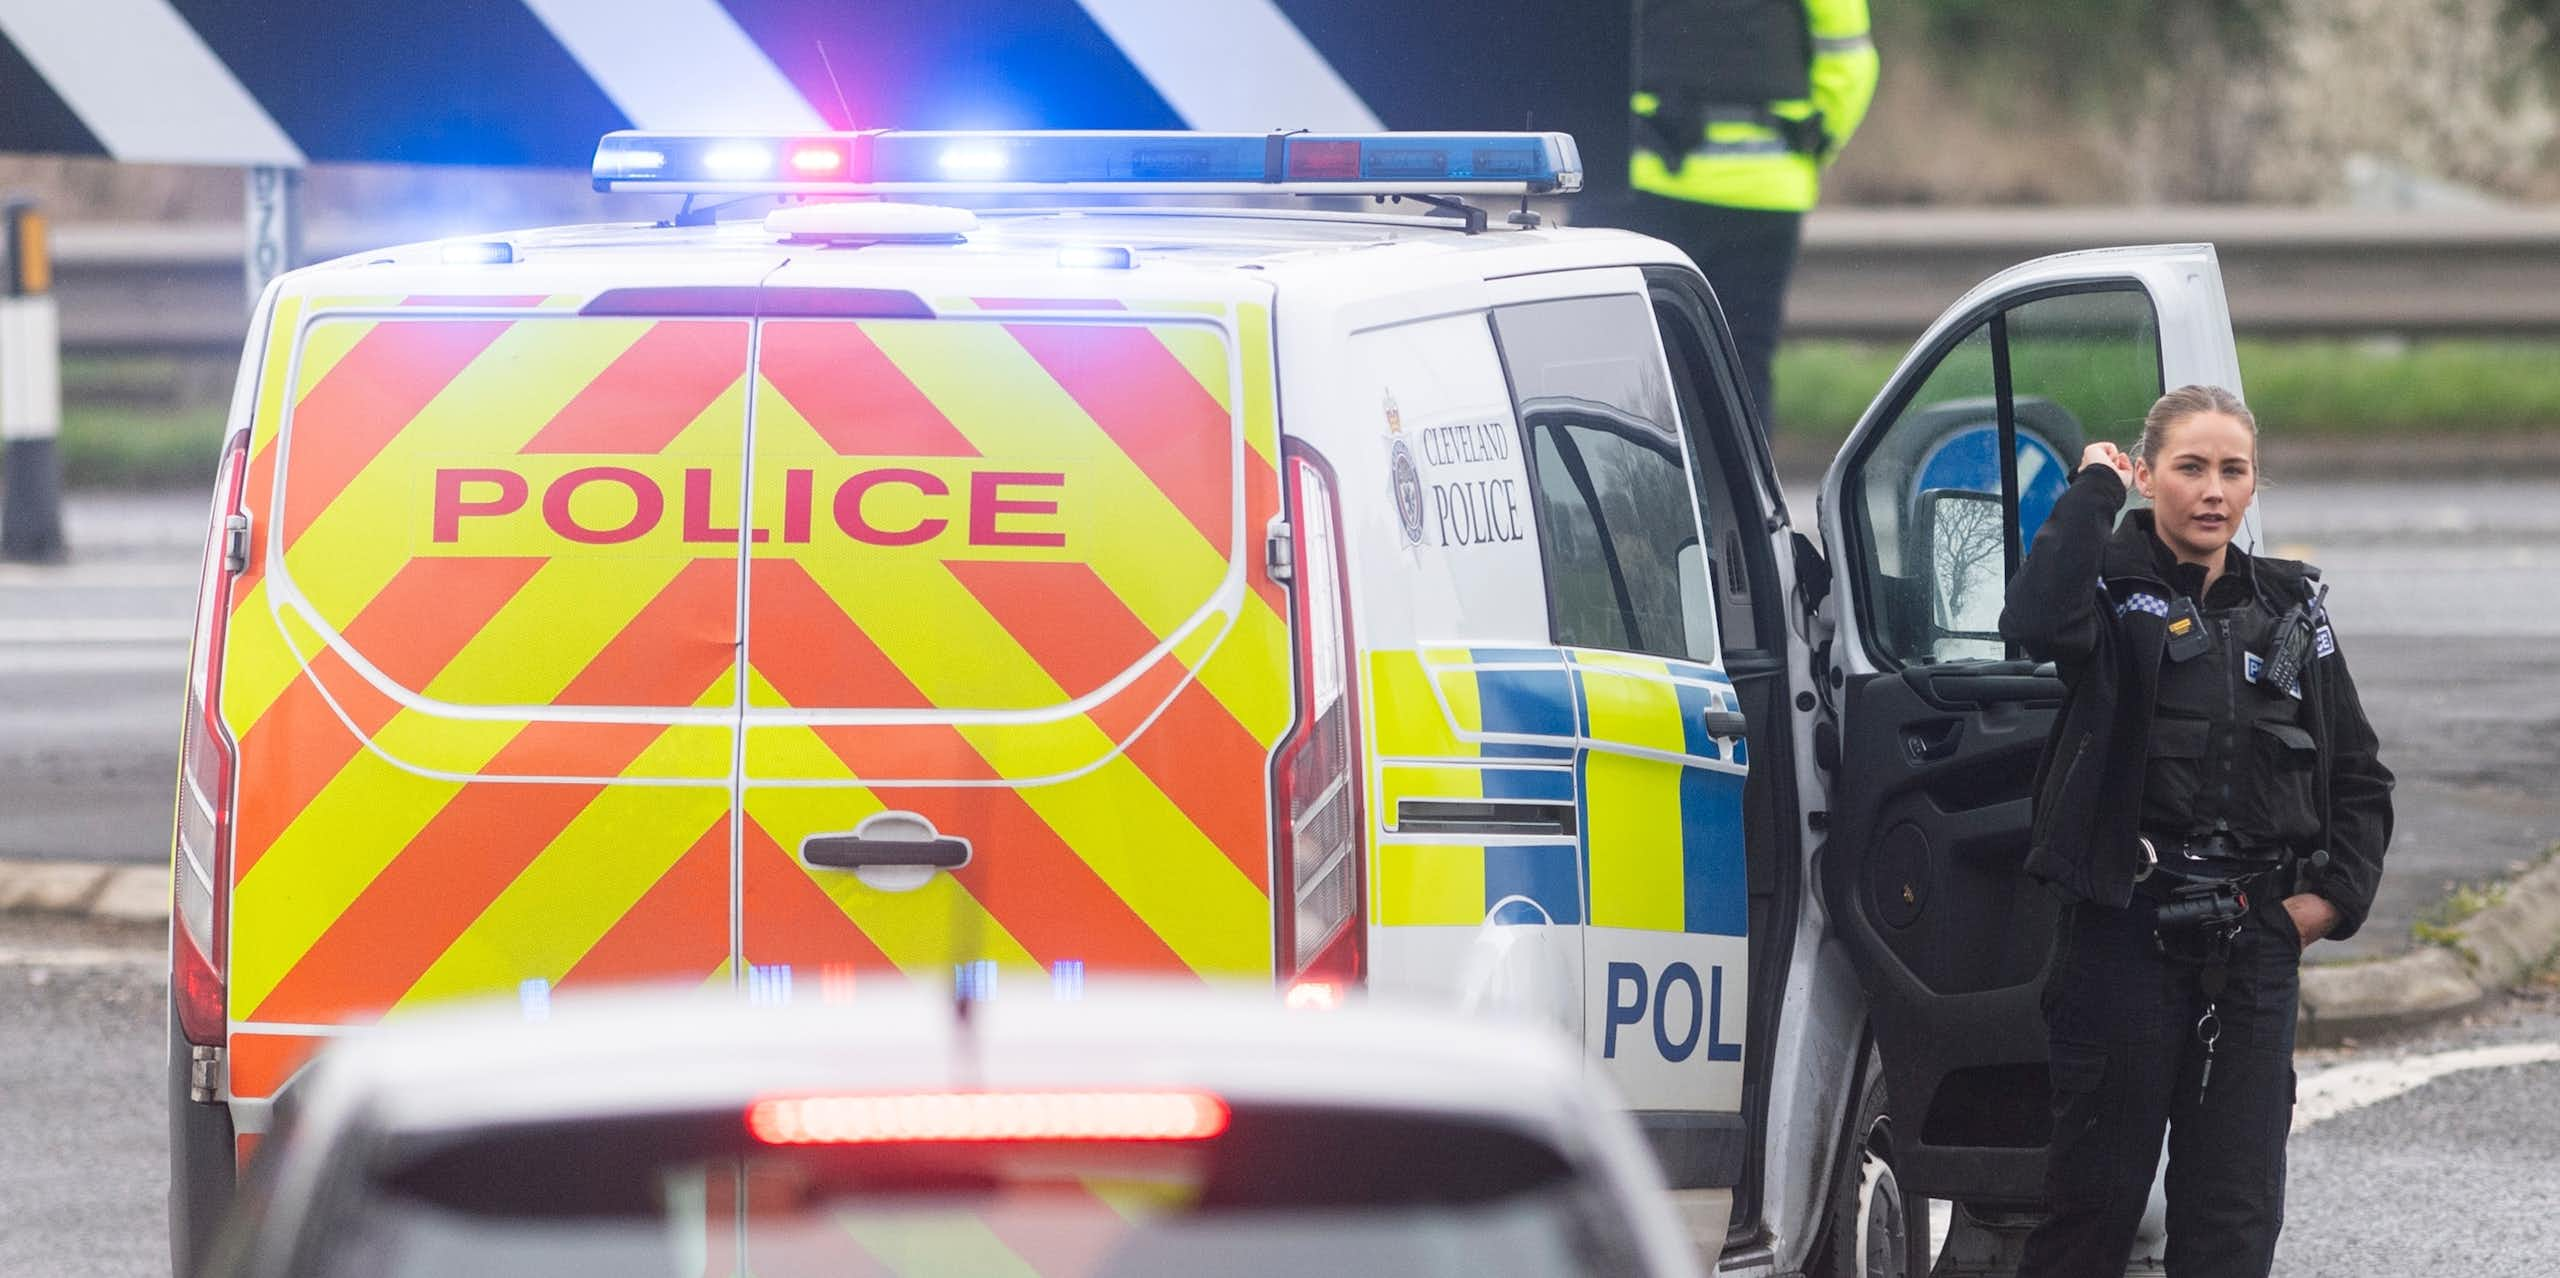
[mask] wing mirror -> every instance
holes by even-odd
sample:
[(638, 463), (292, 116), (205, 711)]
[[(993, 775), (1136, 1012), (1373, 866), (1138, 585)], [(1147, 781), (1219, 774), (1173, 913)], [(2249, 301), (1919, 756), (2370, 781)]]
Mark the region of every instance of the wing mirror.
[(1919, 494), (1917, 541), (1925, 549), (1931, 621), (1930, 648), (1935, 660), (2002, 659), (2007, 651), (1997, 629), (2005, 592), (2005, 532), (2003, 503), (1996, 495), (1961, 489), (1929, 489)]

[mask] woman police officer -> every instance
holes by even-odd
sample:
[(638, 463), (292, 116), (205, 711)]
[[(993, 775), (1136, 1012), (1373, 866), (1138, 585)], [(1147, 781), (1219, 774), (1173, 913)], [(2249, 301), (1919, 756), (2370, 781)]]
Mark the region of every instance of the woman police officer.
[[(2267, 1274), (2281, 1223), (2300, 951), (2316, 939), (2352, 935), (2368, 912), (2391, 833), (2391, 782), (2322, 608), (2316, 570), (2296, 562), (2249, 555), (2230, 543), (2256, 491), (2256, 423), (2234, 394), (2190, 385), (2163, 396), (2148, 413), (2134, 458), (2103, 442), (2091, 445), (2008, 591), (2000, 631), (2034, 659), (2055, 661), (2068, 694), (2039, 770), (2029, 868), (2067, 900), (2044, 998), (2052, 1059), (2054, 1129), (2046, 1184), (2054, 1213), (2030, 1236), (2021, 1275), (2123, 1274), (2167, 1130), (2167, 1269), (2172, 1278)], [(2116, 524), (2129, 488), (2153, 503)]]

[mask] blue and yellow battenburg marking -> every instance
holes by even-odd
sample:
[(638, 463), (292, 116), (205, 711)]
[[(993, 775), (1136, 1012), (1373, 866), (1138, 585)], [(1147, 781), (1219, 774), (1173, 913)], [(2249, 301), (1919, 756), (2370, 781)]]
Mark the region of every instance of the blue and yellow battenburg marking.
[(1748, 763), (1743, 741), (1719, 742), (1706, 729), (1707, 710), (1735, 708), (1729, 680), (1710, 666), (1653, 657), (1572, 649), (1565, 654), (1578, 674), (1582, 737), (1594, 747), (1580, 752), (1577, 765), (1591, 921), (1594, 926), (1741, 936), (1746, 933), (1742, 791)]
[[(1429, 648), (1371, 653), (1368, 665), (1379, 762), (1377, 918), (1383, 926), (1446, 926), (1554, 922), (1680, 932), (1744, 935), (1742, 787), (1749, 760), (1743, 741), (1721, 742), (1706, 732), (1705, 711), (1735, 706), (1729, 680), (1713, 667), (1655, 657), (1550, 648)], [(1396, 812), (1405, 798), (1516, 800), (1575, 804), (1574, 837), (1500, 836), (1457, 842), (1446, 836), (1395, 833)]]

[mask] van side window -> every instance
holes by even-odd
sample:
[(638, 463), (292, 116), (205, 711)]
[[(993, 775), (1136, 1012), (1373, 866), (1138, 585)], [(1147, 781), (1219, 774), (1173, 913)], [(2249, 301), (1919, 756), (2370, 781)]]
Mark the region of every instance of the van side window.
[[(1697, 517), (1671, 392), (1647, 299), (1628, 294), (1533, 303), (1498, 309), (1492, 318), (1524, 433), (1548, 582), (1554, 639), (1558, 644), (1640, 652), (1685, 659), (1714, 660), (1715, 639)], [(1684, 560), (1699, 580), (1683, 583)]]

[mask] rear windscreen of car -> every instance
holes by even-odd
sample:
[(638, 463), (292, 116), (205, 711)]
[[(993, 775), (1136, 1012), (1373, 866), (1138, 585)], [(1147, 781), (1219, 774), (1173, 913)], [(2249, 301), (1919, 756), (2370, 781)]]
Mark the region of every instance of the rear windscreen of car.
[(822, 1275), (1055, 1275), (1128, 1278), (1180, 1275), (1600, 1275), (1638, 1272), (1627, 1223), (1605, 1193), (1546, 1144), (1504, 1127), (1406, 1115), (1269, 1108), (1237, 1111), (1224, 1134), (1202, 1142), (1000, 1142), (764, 1147), (742, 1139), (734, 1117), (519, 1129), (395, 1153), (355, 1200), (334, 1211), (317, 1273), (380, 1275), (704, 1275), (749, 1272), (768, 1278)]

